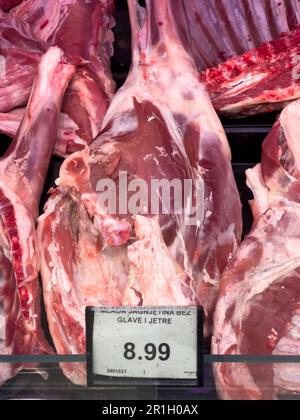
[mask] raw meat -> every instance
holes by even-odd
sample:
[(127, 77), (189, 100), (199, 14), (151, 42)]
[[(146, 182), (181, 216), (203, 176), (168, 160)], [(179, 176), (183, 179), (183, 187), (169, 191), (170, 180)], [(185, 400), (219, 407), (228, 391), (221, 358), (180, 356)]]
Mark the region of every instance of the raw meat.
[(206, 83), (212, 100), (216, 110), (220, 113), (232, 116), (239, 116), (255, 114), (277, 110), (282, 108), (290, 102), (300, 97), (300, 29), (297, 29), (284, 35), (280, 38), (257, 49), (244, 54), (244, 55), (231, 59), (215, 68), (209, 69), (202, 73), (204, 83)]
[(50, 0), (26, 0), (9, 14), (0, 12), (0, 30), (1, 34), (0, 55), (0, 112), (8, 112), (15, 108), (26, 105), (29, 95), (37, 65), (41, 55), (49, 46), (56, 45), (62, 48), (64, 52), (80, 62), (73, 80), (64, 99), (63, 112), (73, 121), (73, 125), (78, 126), (76, 134), (89, 144), (99, 133), (102, 121), (114, 92), (115, 85), (112, 79), (110, 68), (110, 57), (113, 52), (113, 34), (111, 29), (114, 23), (112, 16), (114, 1), (110, 0)]
[(30, 94), (37, 66), (40, 60), (41, 56), (45, 50), (41, 44), (35, 40), (30, 28), (25, 24), (14, 19), (8, 14), (5, 13), (0, 10), (0, 101), (0, 112), (6, 112), (11, 110), (16, 107), (26, 105)]
[(21, 3), (24, 0), (0, 0), (0, 8), (2, 8), (2, 10), (7, 12), (8, 11), (12, 9)]
[[(38, 354), (52, 351), (45, 340), (40, 323), (40, 294), (38, 281), (39, 263), (35, 224), (38, 214), (39, 202), (48, 168), (55, 140), (63, 95), (75, 72), (74, 66), (65, 62), (62, 51), (58, 47), (53, 47), (42, 57), (26, 112), (17, 135), (9, 149), (0, 162), (0, 253), (1, 269), (0, 292), (0, 355), (25, 354)], [(14, 376), (24, 366), (8, 364), (0, 364), (0, 384)]]
[(254, 48), (260, 47), (264, 43), (276, 39), (284, 32), (288, 32), (300, 24), (300, 2), (296, 0), (204, 0), (173, 0), (172, 5), (175, 16), (184, 37), (186, 47), (190, 50), (199, 69), (204, 69), (215, 66), (228, 59), (246, 52)]
[[(60, 157), (66, 157), (70, 154), (83, 149), (87, 144), (85, 140), (79, 137), (77, 133), (79, 128), (74, 121), (69, 118), (65, 113), (61, 113), (60, 117), (58, 130), (56, 144), (55, 142), (54, 154)], [(0, 113), (0, 133), (1, 133), (13, 138), (16, 135), (22, 120), (25, 113), (25, 108), (18, 108), (14, 110), (6, 113)]]
[(58, 45), (67, 55), (80, 57), (86, 61), (78, 67), (76, 75), (67, 93), (63, 107), (64, 111), (80, 128), (78, 135), (86, 140), (91, 142), (99, 133), (103, 119), (115, 90), (115, 85), (112, 79), (110, 67), (110, 58), (113, 53), (112, 45), (114, 40), (111, 29), (114, 23), (112, 16), (114, 5), (114, 0), (50, 0), (26, 0), (17, 8), (13, 11), (13, 15), (16, 19), (27, 23), (31, 27), (36, 39), (43, 41), (50, 45)]
[(17, 133), (26, 110), (25, 108), (19, 108), (7, 113), (0, 113), (0, 133), (1, 133), (9, 137), (14, 138)]
[[(202, 304), (206, 312), (206, 334), (210, 331), (211, 316), (214, 309), (220, 275), (239, 243), (241, 231), (241, 206), (231, 166), (231, 154), (223, 128), (213, 108), (205, 88), (199, 81), (199, 74), (191, 58), (186, 52), (177, 33), (171, 9), (171, 1), (147, 1), (147, 10), (139, 6), (137, 0), (129, 0), (133, 40), (133, 64), (126, 83), (113, 100), (104, 121), (102, 133), (89, 148), (66, 159), (61, 169), (58, 188), (54, 190), (39, 221), (38, 235), (42, 253), (42, 272), (44, 296), (51, 334), (58, 353), (85, 353), (85, 307), (107, 305), (189, 305)], [(188, 198), (193, 205), (198, 197), (197, 214), (181, 202), (179, 214), (174, 212), (175, 190), (171, 190), (169, 200), (164, 200), (161, 189), (152, 191), (160, 203), (158, 214), (151, 212), (149, 201), (137, 211), (126, 208), (134, 199), (133, 194), (121, 185), (125, 181), (134, 181), (150, 191), (152, 180), (172, 182), (177, 180), (180, 186), (189, 180), (191, 188)], [(99, 190), (98, 181), (112, 181), (117, 191), (125, 196), (125, 208), (110, 211), (100, 202), (106, 192)], [(85, 366), (67, 364), (62, 366), (65, 375), (76, 384), (86, 384)], [(193, 223), (188, 223), (192, 215), (196, 217)], [(124, 205), (118, 198), (118, 207)]]
[[(213, 343), (213, 353), (225, 355), (300, 355), (299, 317), (300, 313), (300, 194), (300, 152), (300, 101), (296, 101), (285, 108), (264, 144), (262, 163), (248, 172), (248, 182), (254, 194), (255, 199), (252, 204), (255, 222), (251, 233), (242, 244), (238, 252), (229, 265), (221, 280), (220, 292), (215, 317), (215, 327)], [(215, 375), (220, 395), (227, 399), (263, 399), (276, 398), (279, 392), (300, 392), (300, 384), (299, 365), (273, 364), (259, 365), (235, 364), (218, 364), (215, 369)]]

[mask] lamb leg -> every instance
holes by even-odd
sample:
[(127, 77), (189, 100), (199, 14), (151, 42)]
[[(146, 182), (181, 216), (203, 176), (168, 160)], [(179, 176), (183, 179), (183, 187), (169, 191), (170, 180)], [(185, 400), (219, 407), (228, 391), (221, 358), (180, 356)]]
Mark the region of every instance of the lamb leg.
[[(45, 302), (51, 334), (58, 352), (85, 353), (85, 306), (145, 305), (203, 305), (206, 313), (206, 333), (209, 335), (220, 275), (238, 244), (241, 231), (241, 206), (232, 170), (230, 149), (222, 126), (214, 110), (204, 85), (200, 83), (198, 70), (183, 46), (174, 21), (170, 0), (147, 0), (147, 9), (140, 7), (137, 0), (129, 0), (133, 42), (133, 61), (131, 71), (125, 84), (114, 98), (104, 120), (102, 132), (88, 148), (67, 158), (61, 169), (56, 189), (47, 203), (44, 214), (39, 220), (38, 234), (42, 253), (41, 267)], [(191, 182), (190, 202), (195, 203), (199, 191), (198, 211), (193, 224), (187, 223), (191, 212), (183, 202), (177, 214), (174, 208), (175, 195), (172, 189), (169, 196), (170, 211), (166, 215), (161, 191), (154, 191), (159, 200), (159, 213), (152, 212), (150, 202), (137, 212), (120, 208), (120, 199), (116, 197), (118, 210), (112, 211), (100, 203), (104, 193), (99, 187), (99, 181), (111, 181), (117, 192), (125, 192), (120, 177), (123, 172), (127, 181), (142, 182), (150, 192), (152, 180), (172, 182), (177, 180), (182, 187), (186, 179)], [(67, 364), (62, 366), (66, 376), (78, 384), (86, 384), (85, 366)], [(129, 190), (125, 205), (130, 203), (132, 196)]]
[[(1, 263), (0, 296), (0, 354), (8, 355), (17, 354), (36, 354), (52, 352), (44, 337), (40, 322), (40, 294), (38, 281), (39, 265), (39, 253), (37, 247), (35, 225), (38, 214), (38, 206), (56, 137), (61, 106), (64, 93), (75, 71), (74, 65), (66, 63), (62, 52), (58, 47), (53, 47), (42, 57), (27, 108), (19, 130), (9, 149), (0, 162), (0, 259)], [(0, 384), (11, 378), (24, 367), (20, 365), (5, 364), (0, 366)]]

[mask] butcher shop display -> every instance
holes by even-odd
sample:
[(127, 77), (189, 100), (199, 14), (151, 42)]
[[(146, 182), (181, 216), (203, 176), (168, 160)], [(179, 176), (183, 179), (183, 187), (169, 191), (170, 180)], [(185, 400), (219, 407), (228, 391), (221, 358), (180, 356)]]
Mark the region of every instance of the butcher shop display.
[[(210, 334), (212, 317), (218, 289), (219, 278), (229, 259), (236, 250), (241, 236), (241, 206), (231, 166), (231, 155), (223, 128), (212, 106), (204, 85), (199, 82), (198, 72), (192, 60), (183, 48), (177, 31), (169, 1), (162, 2), (156, 1), (147, 2), (147, 9), (140, 8), (135, 0), (129, 0), (129, 6), (133, 37), (133, 61), (131, 71), (125, 84), (113, 100), (104, 121), (102, 132), (89, 148), (67, 158), (61, 169), (58, 184), (46, 206), (45, 213), (39, 220), (39, 235), (44, 296), (51, 335), (58, 353), (85, 353), (85, 306), (176, 306), (203, 305), (206, 315), (206, 334)], [(152, 215), (150, 209), (136, 215), (128, 213), (109, 214), (99, 205), (97, 187), (99, 181), (109, 178), (116, 181), (116, 187), (120, 189), (118, 177), (123, 172), (128, 180), (144, 180), (149, 187), (153, 178), (166, 181), (192, 179), (191, 201), (195, 201), (197, 192), (201, 192), (200, 215), (193, 225), (188, 224), (188, 209), (182, 208), (181, 214)], [(62, 365), (66, 377), (79, 384), (84, 384), (86, 380), (84, 365)], [(225, 207), (228, 196), (231, 200)]]
[[(0, 399), (109, 399), (113, 396), (132, 399), (143, 395), (140, 379), (126, 378), (126, 363), (139, 363), (137, 376), (143, 363), (162, 375), (161, 362), (179, 367), (172, 357), (176, 342), (191, 369), (183, 368), (186, 379), (176, 377), (171, 391), (165, 387), (167, 379), (153, 380), (156, 399), (189, 399), (257, 400), (300, 399), (300, 262), (300, 44), (300, 0), (0, 0)], [(97, 348), (91, 343), (96, 335), (90, 326), (104, 315), (103, 306), (107, 314), (122, 312), (136, 314), (143, 308), (153, 316), (156, 310), (161, 314), (138, 332), (148, 334), (145, 346), (131, 334), (139, 320), (123, 317), (117, 334), (109, 322), (96, 324), (100, 350), (95, 372), (89, 367)], [(163, 339), (150, 331), (153, 325), (170, 325), (164, 315), (175, 310), (183, 317), (198, 313), (200, 319), (186, 322), (189, 340), (175, 334), (177, 323)], [(101, 350), (114, 357), (114, 370), (107, 366)], [(204, 374), (204, 388), (195, 387), (194, 377)], [(202, 350), (205, 354), (203, 372), (196, 374), (195, 365), (201, 366)], [(105, 347), (106, 340), (116, 350), (116, 354)], [(114, 343), (117, 336), (120, 340), (120, 350)]]

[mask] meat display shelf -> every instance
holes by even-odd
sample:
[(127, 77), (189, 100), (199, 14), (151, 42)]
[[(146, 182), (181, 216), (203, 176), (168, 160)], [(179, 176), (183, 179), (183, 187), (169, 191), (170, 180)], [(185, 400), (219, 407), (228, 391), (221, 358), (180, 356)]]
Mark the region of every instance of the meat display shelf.
[(5, 384), (1, 389), (0, 394), (0, 400), (22, 399), (63, 400), (83, 400), (87, 399), (92, 400), (163, 400), (167, 399), (172, 400), (194, 400), (217, 399), (217, 395), (215, 388), (210, 366), (205, 367), (207, 380), (204, 388), (199, 388), (157, 387), (151, 386), (147, 387), (143, 386), (139, 387), (131, 386), (114, 386), (100, 387), (95, 389), (74, 386), (64, 377), (58, 366), (45, 366), (43, 375), (48, 375), (47, 381), (35, 370), (23, 371), (14, 379)]
[[(204, 376), (205, 380), (204, 387), (199, 388), (195, 388), (172, 386), (164, 386), (160, 387), (154, 386), (104, 386), (96, 388), (79, 387), (74, 385), (64, 377), (59, 367), (56, 363), (41, 365), (39, 369), (23, 370), (18, 376), (1, 387), (0, 392), (0, 400), (95, 400), (99, 401), (120, 400), (171, 400), (176, 401), (192, 400), (196, 401), (209, 400), (218, 400), (218, 395), (216, 390), (212, 372), (212, 362), (218, 359), (214, 356), (206, 355), (204, 367)], [(287, 362), (286, 358), (262, 358), (253, 356), (243, 358), (250, 361), (263, 360), (265, 363), (275, 361)], [(287, 394), (278, 397), (283, 400), (300, 400), (300, 395)], [(79, 360), (84, 360), (85, 356), (75, 356)], [(297, 358), (293, 358), (290, 362), (295, 362)], [(232, 357), (226, 360), (231, 361)], [(297, 360), (299, 363), (299, 356)]]
[[(205, 372), (205, 383), (203, 388), (163, 387), (106, 386), (95, 389), (75, 386), (65, 378), (58, 364), (57, 356), (47, 356), (47, 363), (42, 365), (37, 369), (25, 370), (19, 373), (17, 377), (0, 387), (0, 400), (9, 399), (62, 399), (129, 400), (213, 400), (218, 399), (212, 372), (212, 357), (207, 353), (205, 360), (204, 368)], [(276, 113), (262, 116), (237, 120), (223, 119), (223, 124), (228, 137), (232, 152), (233, 162), (233, 167), (243, 206), (244, 236), (249, 232), (252, 224), (252, 216), (248, 201), (253, 197), (246, 184), (245, 171), (260, 162), (262, 143), (270, 130), (276, 118)], [(112, 61), (114, 77), (119, 87), (125, 80), (130, 64), (130, 30), (126, 8), (120, 0), (116, 16), (117, 23), (115, 31), (116, 38), (115, 49), (115, 55)], [(47, 194), (50, 188), (54, 186), (54, 182), (58, 175), (62, 159), (53, 157), (41, 202), (41, 212), (47, 199)], [(9, 144), (9, 139), (0, 136), (0, 154), (4, 153)], [(47, 339), (51, 342), (51, 338), (45, 320), (45, 312), (43, 307), (44, 328), (46, 332)], [(0, 357), (0, 370), (2, 363), (16, 363), (16, 358), (6, 359)], [(290, 395), (282, 397), (284, 399), (300, 399), (300, 397)], [(84, 361), (84, 356), (79, 356), (78, 360)]]
[[(93, 389), (75, 386), (65, 378), (56, 360), (61, 360), (58, 356), (42, 358), (43, 361), (53, 360), (52, 363), (42, 364), (38, 369), (24, 370), (15, 378), (4, 385), (0, 388), (0, 400), (9, 399), (53, 399), (62, 400), (77, 399), (108, 400), (212, 400), (218, 399), (212, 372), (212, 363), (211, 356), (207, 354), (204, 368), (205, 374), (205, 383), (203, 388), (163, 387), (132, 387), (124, 386), (120, 387), (110, 386)], [(244, 236), (249, 232), (252, 224), (252, 214), (248, 202), (253, 196), (246, 184), (245, 171), (260, 162), (262, 143), (270, 130), (276, 118), (276, 113), (255, 118), (250, 118), (239, 120), (223, 120), (223, 124), (228, 137), (232, 152), (233, 160), (233, 167), (243, 206)], [(54, 186), (54, 182), (58, 175), (62, 159), (53, 156), (41, 203), (41, 212), (47, 199), (49, 189)], [(0, 141), (2, 154), (9, 145), (9, 139), (4, 137)], [(51, 343), (51, 338), (47, 329), (46, 316), (43, 308), (43, 323), (47, 338)], [(298, 399), (298, 396), (288, 395), (283, 399)], [(0, 365), (8, 360), (0, 357)], [(84, 356), (79, 356), (79, 361), (85, 360)], [(11, 362), (17, 362), (16, 358), (12, 357)], [(209, 345), (206, 352), (209, 353)]]

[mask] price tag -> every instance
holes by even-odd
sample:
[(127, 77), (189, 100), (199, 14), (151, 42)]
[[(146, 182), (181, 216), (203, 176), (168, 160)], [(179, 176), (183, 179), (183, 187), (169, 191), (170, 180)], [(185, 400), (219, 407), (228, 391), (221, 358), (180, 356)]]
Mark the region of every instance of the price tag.
[(99, 385), (108, 381), (115, 383), (141, 382), (150, 382), (156, 384), (174, 384), (174, 381), (180, 381), (186, 384), (197, 385), (202, 382), (202, 358), (203, 326), (202, 311), (197, 308), (87, 308), (87, 342), (88, 364), (88, 382), (90, 386)]

